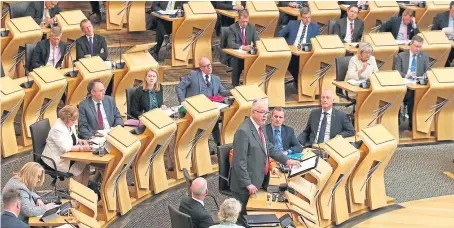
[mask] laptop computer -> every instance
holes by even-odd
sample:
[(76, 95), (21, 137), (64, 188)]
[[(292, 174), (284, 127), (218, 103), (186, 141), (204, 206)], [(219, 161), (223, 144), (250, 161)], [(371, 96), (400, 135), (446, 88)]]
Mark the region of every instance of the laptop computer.
[(60, 208), (58, 205), (57, 207), (47, 210), (43, 215), (40, 220), (40, 221), (44, 222), (48, 222), (58, 217), (59, 217), (59, 216), (58, 212)]
[(244, 215), (244, 217), (249, 228), (250, 227), (269, 227), (280, 226), (280, 221), (275, 214), (263, 214), (261, 215)]

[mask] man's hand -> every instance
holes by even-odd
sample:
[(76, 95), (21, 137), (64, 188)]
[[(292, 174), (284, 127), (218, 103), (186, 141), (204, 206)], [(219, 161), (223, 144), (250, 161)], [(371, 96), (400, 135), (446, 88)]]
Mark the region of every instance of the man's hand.
[(282, 152), (284, 155), (288, 155), (288, 151), (284, 151)]
[(256, 194), (258, 191), (258, 189), (252, 184), (248, 185), (246, 188), (248, 189), (249, 193), (249, 195)]
[(295, 168), (293, 167), (297, 168), (300, 167), (300, 162), (296, 160), (288, 159), (286, 163), (287, 166), (291, 168)]
[(247, 46), (243, 46), (240, 48), (244, 51), (248, 51), (253, 47), (248, 45)]
[(242, 10), (245, 8), (241, 5), (237, 5), (232, 8), (235, 10)]
[(299, 8), (299, 4), (295, 2), (291, 2), (287, 5), (290, 7), (295, 8)]
[(52, 21), (52, 19), (50, 18), (45, 18), (43, 21), (46, 26), (50, 25)]

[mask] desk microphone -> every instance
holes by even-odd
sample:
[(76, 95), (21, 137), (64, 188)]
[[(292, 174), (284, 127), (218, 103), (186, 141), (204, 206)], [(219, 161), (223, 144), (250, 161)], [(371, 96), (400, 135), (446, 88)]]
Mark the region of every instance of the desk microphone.
[(122, 48), (121, 39), (117, 40), (119, 41), (120, 51), (120, 62), (115, 64), (115, 68), (118, 69), (123, 69), (125, 66), (125, 62), (122, 62), (122, 56), (123, 52)]
[(131, 129), (130, 133), (135, 135), (139, 135), (143, 133), (145, 131), (146, 127), (145, 125), (141, 125), (141, 123), (140, 119), (136, 118), (133, 116), (127, 113), (125, 113), (127, 116), (135, 120), (138, 120), (139, 122), (137, 126), (132, 130)]
[[(72, 66), (72, 71), (65, 73), (65, 76), (70, 77), (76, 77), (78, 74), (78, 69), (76, 72), (75, 67), (75, 62), (72, 57), (72, 55), (70, 55), (69, 56), (71, 60)], [(64, 58), (69, 54), (70, 54), (71, 50), (75, 47), (76, 43), (76, 41), (74, 41), (66, 47), (66, 51), (63, 57)]]
[[(326, 160), (327, 156), (325, 156), (326, 152), (320, 147), (320, 143), (318, 141), (318, 137), (317, 139), (317, 143), (316, 141), (318, 149), (312, 149), (311, 151), (318, 156), (324, 160)], [(317, 136), (317, 135), (315, 131), (313, 130), (312, 131), (314, 134), (316, 138)], [(314, 139), (315, 141), (315, 138)]]
[(27, 82), (21, 83), (20, 86), (24, 88), (31, 88), (34, 82), (33, 79), (31, 82), (29, 78), (29, 73), (30, 73), (28, 69), (26, 67), (24, 63), (23, 65), (25, 72), (25, 73), (27, 80)]

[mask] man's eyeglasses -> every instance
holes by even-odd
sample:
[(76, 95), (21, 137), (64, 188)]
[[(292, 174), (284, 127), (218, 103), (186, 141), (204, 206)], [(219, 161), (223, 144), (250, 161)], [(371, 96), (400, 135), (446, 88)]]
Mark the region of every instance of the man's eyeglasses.
[(210, 64), (203, 66), (199, 66), (202, 68), (212, 67), (211, 66), (211, 62)]
[(252, 110), (262, 115), (268, 115), (271, 113), (268, 111), (262, 111)]

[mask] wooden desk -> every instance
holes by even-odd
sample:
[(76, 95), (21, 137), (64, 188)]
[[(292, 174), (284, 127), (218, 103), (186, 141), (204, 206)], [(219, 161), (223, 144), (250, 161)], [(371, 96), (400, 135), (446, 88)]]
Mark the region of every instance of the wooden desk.
[(403, 44), (399, 44), (398, 47), (399, 47), (399, 51), (401, 52), (405, 51), (410, 50), (410, 45)]
[(63, 225), (68, 223), (69, 222), (71, 224), (78, 224), (78, 222), (74, 217), (70, 216), (58, 216), (58, 217), (48, 222), (42, 222), (39, 217), (30, 217), (29, 220), (28, 225), (32, 227), (34, 226), (43, 227), (50, 227)]
[(356, 47), (354, 47), (347, 43), (344, 43), (345, 47), (347, 52), (354, 54), (353, 55), (357, 54), (358, 50), (358, 48)]
[(254, 61), (257, 59), (257, 54), (253, 55), (246, 52), (239, 52), (236, 50), (231, 48), (227, 48), (222, 50), (223, 52), (232, 56), (240, 59), (244, 59), (243, 79), (243, 84), (245, 84), (247, 79), (247, 73), (249, 70)]
[(285, 7), (278, 7), (279, 11), (289, 15), (297, 17), (298, 20), (300, 20), (300, 14), (299, 10), (300, 10), (299, 8)]
[(268, 193), (264, 190), (261, 190), (255, 195), (250, 196), (246, 209), (248, 210), (257, 211), (282, 211), (287, 212), (291, 211), (290, 206), (283, 202), (275, 202), (267, 201), (267, 197)]
[[(293, 45), (289, 45), (289, 47), (292, 53), (292, 55), (299, 56), (300, 58), (300, 67), (303, 67), (312, 55), (314, 53), (311, 51), (301, 51), (297, 49), (297, 46)], [(300, 70), (301, 72), (301, 69)]]
[(225, 16), (231, 18), (235, 19), (236, 22), (238, 19), (238, 12), (235, 10), (228, 10), (216, 9), (216, 11), (217, 13)]
[(97, 155), (95, 155), (91, 152), (67, 152), (60, 156), (63, 159), (69, 160), (82, 162), (91, 163), (107, 164), (112, 160), (115, 158), (113, 154), (107, 154), (102, 157)]

